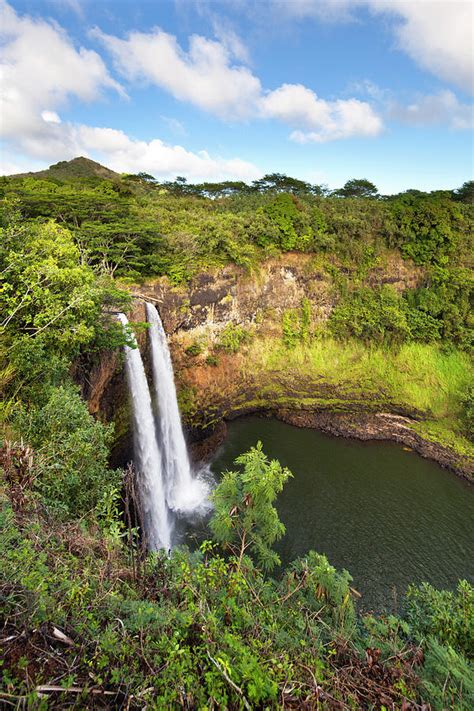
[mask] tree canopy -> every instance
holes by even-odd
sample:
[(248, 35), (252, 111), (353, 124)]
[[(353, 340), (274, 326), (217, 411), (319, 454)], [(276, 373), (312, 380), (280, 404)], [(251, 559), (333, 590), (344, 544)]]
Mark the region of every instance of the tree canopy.
[(333, 193), (335, 195), (339, 197), (360, 198), (374, 198), (378, 196), (378, 191), (376, 186), (370, 181), (366, 179), (352, 179), (347, 181), (343, 187)]

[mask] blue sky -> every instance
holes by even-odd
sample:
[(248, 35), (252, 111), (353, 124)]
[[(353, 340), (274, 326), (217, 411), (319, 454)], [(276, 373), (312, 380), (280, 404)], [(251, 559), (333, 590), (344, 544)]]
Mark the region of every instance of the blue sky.
[(84, 154), (122, 172), (146, 171), (166, 180), (182, 174), (190, 180), (239, 179), (250, 181), (266, 172), (281, 172), (336, 188), (352, 177), (369, 177), (385, 194), (415, 187), (426, 190), (457, 187), (472, 177), (473, 2), (465, 0), (102, 0), (1, 0), (1, 173), (40, 169), (56, 161)]

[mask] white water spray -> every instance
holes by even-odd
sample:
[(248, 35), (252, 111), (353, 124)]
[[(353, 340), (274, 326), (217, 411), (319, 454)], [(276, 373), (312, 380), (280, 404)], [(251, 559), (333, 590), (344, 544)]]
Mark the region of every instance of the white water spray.
[[(167, 552), (171, 547), (172, 521), (166, 502), (164, 489), (162, 460), (156, 436), (155, 422), (153, 414), (151, 399), (143, 363), (139, 349), (124, 346), (127, 377), (132, 401), (134, 444), (135, 456), (138, 472), (137, 480), (142, 510), (144, 530), (148, 549), (157, 550), (164, 548)], [(124, 314), (119, 314), (118, 318), (124, 326), (129, 322)]]
[(170, 508), (178, 513), (186, 515), (202, 512), (208, 505), (208, 486), (204, 480), (198, 476), (193, 476), (181, 423), (170, 353), (165, 332), (157, 310), (152, 304), (146, 302), (146, 311), (149, 329), (153, 377), (158, 413), (159, 439), (161, 447), (167, 503)]

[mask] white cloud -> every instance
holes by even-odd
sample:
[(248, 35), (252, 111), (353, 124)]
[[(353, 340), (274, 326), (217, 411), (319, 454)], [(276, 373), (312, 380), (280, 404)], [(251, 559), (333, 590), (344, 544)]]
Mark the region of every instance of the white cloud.
[(454, 84), (467, 91), (473, 92), (473, 25), (474, 20), (473, 5), (471, 0), (379, 0), (367, 0), (366, 4), (376, 12), (381, 12), (395, 14), (402, 18), (402, 23), (395, 26), (395, 33), (400, 47), (420, 65), (440, 78)]
[[(96, 159), (116, 171), (136, 173), (142, 171), (150, 173), (160, 178), (172, 178), (179, 174), (193, 180), (216, 180), (231, 179), (252, 180), (261, 175), (261, 170), (251, 163), (237, 158), (229, 159), (211, 156), (205, 151), (192, 152), (179, 145), (169, 145), (159, 139), (144, 142), (130, 137), (121, 130), (68, 123), (59, 124), (51, 122), (47, 124), (48, 132), (40, 136), (30, 135), (22, 140), (19, 148), (30, 158), (51, 162), (67, 159), (82, 155)], [(20, 171), (11, 169), (11, 164), (18, 161), (16, 156), (12, 158), (6, 157), (0, 166), (0, 174), (8, 174)]]
[(44, 165), (40, 162), (35, 161), (28, 158), (12, 154), (6, 149), (0, 151), (0, 175), (12, 175), (14, 174), (38, 171), (44, 168)]
[(4, 0), (0, 0), (0, 39), (2, 44), (0, 66), (1, 93), (0, 98), (0, 136), (17, 139), (33, 134), (40, 136), (47, 128), (48, 119), (43, 118), (54, 114), (54, 109), (65, 104), (69, 97), (76, 97), (85, 101), (91, 101), (98, 98), (105, 88), (123, 92), (119, 84), (110, 76), (102, 59), (96, 52), (82, 48), (76, 49), (66, 34), (58, 25), (18, 15)]
[(391, 15), (395, 19), (393, 29), (399, 48), (406, 53), (423, 68), (440, 78), (472, 93), (474, 88), (473, 79), (473, 48), (474, 6), (472, 0), (276, 0), (272, 0), (275, 13), (285, 12), (287, 16), (299, 21), (310, 18), (332, 22), (351, 21), (357, 19), (357, 10), (364, 7), (377, 14)]
[(212, 15), (211, 20), (215, 36), (227, 50), (231, 56), (245, 64), (250, 64), (250, 56), (247, 48), (235, 31), (224, 22), (222, 18)]
[(242, 119), (249, 116), (261, 92), (261, 83), (246, 66), (232, 64), (232, 54), (229, 45), (193, 34), (189, 40), (189, 51), (185, 52), (179, 45), (176, 38), (158, 28), (154, 28), (150, 33), (131, 32), (125, 40), (94, 30), (92, 34), (102, 42), (111, 54), (118, 70), (127, 78), (134, 81), (141, 80), (152, 83), (168, 91), (177, 99), (187, 101), (202, 109), (226, 119)]
[(236, 158), (230, 159), (211, 157), (205, 151), (193, 153), (180, 146), (171, 146), (158, 139), (147, 142), (129, 137), (121, 131), (110, 128), (100, 128), (63, 122), (55, 109), (65, 104), (69, 97), (76, 97), (84, 101), (92, 101), (100, 97), (104, 89), (113, 89), (124, 95), (123, 89), (110, 75), (102, 59), (96, 52), (82, 48), (76, 49), (65, 32), (56, 24), (19, 15), (4, 1), (0, 0), (2, 53), (0, 64), (2, 90), (0, 100), (0, 134), (8, 146), (2, 153), (2, 174), (27, 171), (21, 165), (33, 165), (36, 169), (45, 161), (51, 162), (83, 155), (101, 159), (116, 170), (134, 172), (143, 170), (162, 177), (171, 177), (180, 174), (196, 179), (214, 179), (229, 178), (252, 179), (261, 173), (253, 164)]
[(262, 115), (267, 117), (279, 119), (296, 128), (289, 137), (297, 143), (324, 142), (356, 136), (376, 136), (383, 130), (382, 121), (369, 104), (353, 98), (345, 100), (328, 101), (321, 99), (312, 91), (300, 84), (285, 84), (264, 96), (260, 103)]
[(50, 123), (60, 124), (61, 120), (59, 116), (56, 112), (52, 111), (48, 111), (46, 110), (41, 112), (41, 117), (45, 122)]
[(474, 125), (474, 108), (472, 104), (461, 102), (452, 90), (444, 89), (432, 95), (416, 93), (412, 93), (410, 100), (405, 96), (404, 102), (396, 98), (395, 94), (391, 91), (382, 89), (368, 80), (353, 82), (348, 90), (361, 96), (369, 95), (377, 106), (380, 113), (386, 118), (410, 125), (415, 126), (443, 125), (455, 130), (472, 129)]
[(410, 125), (420, 126), (444, 124), (454, 129), (474, 129), (474, 120), (473, 107), (458, 100), (454, 93), (447, 89), (436, 94), (421, 96), (415, 101), (405, 106), (398, 104), (392, 104), (389, 108), (389, 117)]
[(254, 164), (236, 158), (228, 159), (211, 157), (206, 151), (191, 152), (178, 145), (171, 146), (158, 139), (154, 139), (148, 142), (131, 138), (122, 131), (109, 128), (96, 128), (80, 125), (72, 130), (73, 141), (83, 147), (83, 151), (91, 152), (104, 160), (109, 167), (120, 172), (137, 172), (144, 171), (163, 178), (183, 175), (194, 180), (217, 180), (233, 178), (251, 181), (262, 173)]
[[(293, 140), (327, 141), (356, 136), (375, 136), (381, 131), (382, 123), (369, 104), (356, 99), (329, 101), (321, 99), (311, 90), (301, 84), (285, 84), (273, 91), (264, 93), (259, 80), (247, 67), (231, 65), (232, 54), (236, 55), (236, 48), (231, 52), (229, 45), (194, 35), (190, 39), (190, 48), (188, 54), (182, 50), (175, 37), (156, 28), (150, 33), (132, 33), (124, 40), (94, 30), (94, 35), (102, 41), (111, 53), (118, 69), (123, 75), (133, 80), (140, 78), (145, 79), (167, 90), (178, 99), (186, 101), (226, 119), (271, 118), (284, 121), (297, 131), (292, 136)], [(310, 133), (302, 134), (309, 129)]]
[[(214, 30), (220, 37), (220, 42), (196, 35), (190, 36), (188, 52), (183, 50), (175, 37), (155, 27), (150, 33), (132, 32), (124, 40), (95, 30), (91, 33), (104, 44), (121, 74), (130, 80), (152, 83), (166, 90), (179, 100), (187, 102), (227, 120), (273, 118), (288, 123), (295, 132), (291, 137), (296, 140), (327, 141), (358, 135), (373, 136), (381, 130), (381, 122), (368, 103), (353, 99), (326, 102), (305, 86), (285, 84), (274, 91), (265, 93), (258, 78), (241, 62), (247, 59), (245, 47), (232, 30), (214, 22)], [(83, 47), (76, 49), (63, 29), (56, 24), (19, 15), (4, 0), (0, 0), (3, 18), (1, 36), (4, 42), (2, 53), (2, 135), (13, 140), (37, 158), (59, 151), (62, 144), (69, 152), (74, 149), (76, 137), (65, 129), (61, 132), (53, 131), (53, 125), (61, 121), (56, 110), (65, 104), (70, 96), (89, 102), (97, 99), (105, 89), (113, 89), (124, 95), (124, 90), (110, 75), (100, 55)]]
[(473, 78), (473, 28), (474, 16), (472, 0), (418, 0), (418, 2), (408, 2), (404, 0), (370, 0), (370, 5), (375, 11), (397, 13), (403, 18), (403, 22), (395, 28), (395, 32), (400, 46), (420, 65), (437, 76), (458, 86), (472, 93), (474, 89)]

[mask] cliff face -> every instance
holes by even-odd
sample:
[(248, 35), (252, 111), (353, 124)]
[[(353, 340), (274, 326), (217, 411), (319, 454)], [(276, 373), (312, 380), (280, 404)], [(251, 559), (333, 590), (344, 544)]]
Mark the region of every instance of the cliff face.
[[(367, 394), (327, 383), (317, 370), (282, 367), (271, 362), (271, 353), (281, 345), (282, 323), (285, 315), (297, 323), (304, 300), (310, 303), (310, 330), (317, 330), (328, 318), (337, 301), (337, 293), (332, 279), (323, 265), (309, 255), (286, 254), (280, 258), (268, 260), (258, 271), (250, 274), (241, 268), (229, 266), (217, 271), (199, 275), (185, 287), (171, 287), (165, 278), (137, 289), (137, 297), (156, 302), (169, 337), (184, 421), (190, 428), (207, 430), (221, 420), (257, 410), (279, 407), (329, 407), (333, 409), (378, 409), (384, 401), (383, 393), (375, 403), (367, 403)], [(390, 284), (399, 291), (416, 286), (421, 278), (421, 272), (392, 255), (383, 267), (374, 267), (365, 277), (365, 282), (371, 284)], [(243, 340), (244, 346), (233, 349), (233, 337)], [(222, 345), (223, 335), (230, 329), (230, 343)], [(250, 353), (245, 344), (249, 339), (254, 343)]]
[[(249, 273), (242, 268), (231, 265), (199, 275), (184, 287), (171, 286), (168, 280), (164, 277), (134, 290), (138, 297), (154, 301), (158, 306), (167, 334), (178, 334), (195, 330), (197, 335), (202, 328), (217, 331), (230, 322), (244, 324), (266, 321), (267, 325), (273, 321), (281, 332), (281, 316), (286, 310), (300, 307), (303, 299), (307, 297), (311, 301), (314, 323), (325, 322), (336, 302), (336, 296), (332, 278), (323, 266), (323, 262), (309, 255), (287, 253), (278, 258), (262, 263), (257, 271)], [(399, 291), (416, 286), (420, 281), (423, 272), (392, 254), (383, 266), (373, 267), (366, 276), (365, 281), (368, 285), (390, 284)]]
[[(219, 338), (227, 326), (238, 326), (256, 340), (269, 339), (269, 349), (273, 338), (281, 340), (283, 314), (300, 310), (304, 298), (311, 303), (312, 328), (328, 319), (337, 299), (332, 279), (322, 265), (309, 255), (287, 254), (280, 258), (267, 260), (254, 274), (232, 265), (199, 275), (185, 286), (172, 286), (165, 277), (133, 289), (137, 299), (128, 319), (135, 321), (145, 321), (143, 299), (156, 304), (169, 337), (184, 421), (194, 439), (209, 433), (222, 418), (277, 406), (302, 407), (330, 406), (334, 408), (365, 407), (362, 393), (336, 391), (317, 376), (300, 378), (297, 372), (284, 372), (270, 368), (256, 373), (244, 352), (228, 352), (219, 348)], [(107, 353), (95, 364), (86, 366), (78, 376), (84, 397), (88, 400), (90, 412), (106, 421), (115, 421), (118, 459), (130, 448), (129, 403), (121, 354)], [(402, 260), (391, 257), (384, 266), (372, 269), (366, 277), (367, 282), (373, 284), (391, 283), (399, 291), (417, 285), (421, 271), (408, 267)], [(143, 332), (137, 337), (143, 354), (147, 353), (147, 332)]]
[[(280, 258), (267, 260), (254, 274), (233, 265), (199, 275), (185, 286), (172, 286), (165, 277), (135, 288), (136, 306), (129, 316), (132, 321), (145, 321), (143, 299), (156, 304), (169, 337), (183, 421), (197, 456), (205, 456), (226, 431), (222, 421), (252, 412), (264, 411), (298, 425), (319, 427), (333, 433), (366, 438), (396, 439), (430, 457), (436, 454), (409, 428), (409, 423), (423, 418), (425, 414), (396, 401), (383, 387), (367, 389), (366, 385), (345, 380), (343, 363), (336, 378), (328, 378), (324, 364), (325, 352), (316, 363), (307, 355), (286, 351), (282, 343), (282, 325), (285, 315), (297, 323), (305, 300), (310, 304), (310, 330), (317, 330), (328, 318), (337, 301), (337, 292), (326, 268), (309, 255), (287, 254)], [(82, 380), (84, 396), (88, 399), (90, 411), (105, 420), (116, 422), (116, 445), (113, 454), (113, 463), (122, 464), (130, 457), (131, 447), (129, 401), (121, 355), (110, 354), (101, 359)], [(415, 287), (420, 283), (422, 272), (391, 254), (383, 266), (376, 266), (364, 275), (364, 284), (390, 284), (399, 291)], [(457, 457), (441, 446), (435, 458), (451, 468), (459, 470)], [(147, 337), (145, 331), (139, 335), (139, 344), (147, 362)]]

